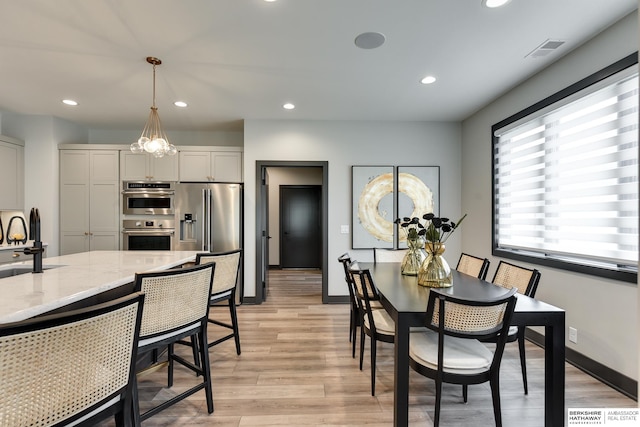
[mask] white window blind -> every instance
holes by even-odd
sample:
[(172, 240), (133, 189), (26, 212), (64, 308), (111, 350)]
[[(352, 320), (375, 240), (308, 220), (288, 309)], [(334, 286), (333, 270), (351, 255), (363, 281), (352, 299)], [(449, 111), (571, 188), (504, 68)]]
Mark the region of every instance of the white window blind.
[(572, 263), (612, 269), (637, 269), (638, 254), (638, 72), (634, 66), (517, 121), (495, 131), (494, 153), (495, 243), (497, 248), (528, 253), (534, 256), (560, 259)]

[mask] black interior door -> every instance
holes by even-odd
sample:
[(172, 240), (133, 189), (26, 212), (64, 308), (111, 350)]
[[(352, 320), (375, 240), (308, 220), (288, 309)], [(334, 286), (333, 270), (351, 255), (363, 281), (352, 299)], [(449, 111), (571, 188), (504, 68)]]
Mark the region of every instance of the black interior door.
[(280, 264), (282, 268), (321, 268), (322, 264), (321, 259), (322, 232), (321, 227), (321, 186), (313, 185), (300, 185), (298, 186), (280, 186)]

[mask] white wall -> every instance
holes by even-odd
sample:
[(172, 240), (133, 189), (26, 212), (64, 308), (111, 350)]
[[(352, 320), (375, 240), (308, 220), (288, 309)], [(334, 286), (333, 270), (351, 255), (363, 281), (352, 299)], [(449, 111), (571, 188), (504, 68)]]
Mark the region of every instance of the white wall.
[[(329, 284), (328, 295), (333, 296), (348, 295), (337, 257), (349, 250), (354, 258), (363, 261), (373, 261), (372, 250), (351, 250), (351, 235), (340, 233), (340, 224), (351, 224), (351, 165), (440, 165), (441, 213), (454, 218), (461, 216), (460, 185), (460, 123), (318, 121), (275, 121), (245, 120), (244, 147), (245, 218), (245, 296), (255, 296), (255, 248), (256, 193), (255, 176), (256, 160), (328, 161), (328, 201), (329, 207), (328, 230)], [(458, 260), (460, 249), (459, 236), (454, 235), (447, 243), (448, 260)]]
[(47, 256), (55, 256), (59, 255), (59, 182), (58, 143), (87, 143), (87, 129), (70, 122), (48, 116), (39, 116), (3, 113), (2, 128), (0, 133), (25, 141), (25, 208), (26, 218), (29, 219), (29, 212), (32, 207), (38, 207), (41, 219), (41, 235), (42, 241), (48, 243)]
[(322, 169), (318, 167), (303, 168), (297, 167), (271, 167), (267, 169), (269, 189), (269, 237), (269, 265), (278, 266), (280, 263), (280, 185), (322, 185)]
[[(491, 250), (491, 126), (505, 118), (632, 53), (638, 49), (638, 18), (635, 12), (543, 71), (504, 95), (463, 122), (462, 129), (462, 210), (469, 213), (462, 230), (463, 249), (467, 252), (488, 256)], [(537, 293), (537, 298), (566, 309), (566, 326), (578, 328), (578, 344), (566, 342), (566, 346), (631, 378), (638, 379), (638, 325), (637, 318), (638, 298), (636, 285), (540, 266), (529, 266), (540, 269), (542, 277)], [(492, 276), (499, 259), (491, 258), (491, 265), (488, 277)]]

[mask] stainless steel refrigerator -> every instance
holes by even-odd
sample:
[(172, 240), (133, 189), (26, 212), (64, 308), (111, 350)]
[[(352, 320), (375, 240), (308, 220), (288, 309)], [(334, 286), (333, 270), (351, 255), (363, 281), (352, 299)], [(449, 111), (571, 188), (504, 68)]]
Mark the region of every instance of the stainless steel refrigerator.
[[(176, 183), (174, 203), (176, 231), (174, 243), (174, 250), (190, 250), (208, 252), (223, 252), (243, 248), (243, 188), (241, 183)], [(243, 292), (242, 259), (236, 294), (239, 299)]]

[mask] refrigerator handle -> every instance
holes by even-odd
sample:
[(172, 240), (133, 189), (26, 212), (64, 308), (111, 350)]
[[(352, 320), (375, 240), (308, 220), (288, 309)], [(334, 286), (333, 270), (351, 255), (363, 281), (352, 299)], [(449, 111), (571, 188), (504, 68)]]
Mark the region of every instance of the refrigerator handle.
[(206, 191), (207, 195), (207, 251), (211, 252), (213, 251), (212, 244), (212, 233), (213, 231), (211, 226), (212, 220), (212, 191), (209, 187)]
[(206, 194), (207, 190), (202, 188), (202, 211), (201, 222), (202, 224), (201, 229), (202, 231), (201, 250), (205, 251), (207, 243), (206, 237), (207, 233), (206, 231), (208, 226), (207, 221), (207, 199)]

